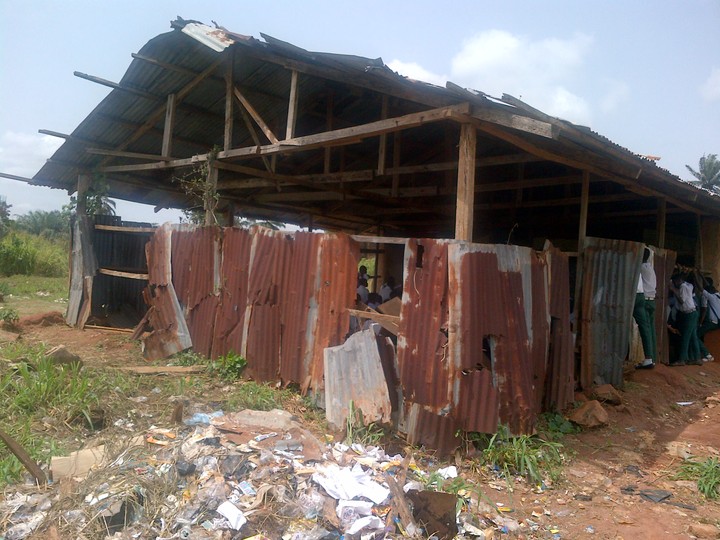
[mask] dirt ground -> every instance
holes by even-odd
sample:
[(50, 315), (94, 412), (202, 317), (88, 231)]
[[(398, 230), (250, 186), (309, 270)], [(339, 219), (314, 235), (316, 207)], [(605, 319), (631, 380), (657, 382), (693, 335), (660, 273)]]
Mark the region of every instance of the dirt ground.
[[(565, 436), (562, 440), (570, 457), (561, 481), (545, 490), (517, 481), (512, 491), (502, 482), (485, 483), (481, 492), (487, 502), (501, 503), (510, 510), (506, 516), (518, 522), (537, 524), (537, 530), (525, 526), (514, 535), (527, 538), (667, 539), (674, 538), (720, 538), (720, 503), (704, 500), (693, 482), (670, 479), (685, 456), (701, 458), (720, 455), (720, 401), (708, 397), (720, 398), (720, 361), (701, 366), (669, 367), (661, 365), (652, 370), (632, 371), (627, 374), (625, 388), (621, 392), (623, 404), (618, 406), (604, 405), (611, 419), (608, 426)], [(63, 345), (81, 357), (86, 367), (146, 365), (141, 355), (139, 343), (129, 340), (129, 334), (97, 329), (75, 330), (61, 323), (47, 324), (38, 318), (23, 325), (23, 339), (30, 342), (43, 342), (48, 346)], [(674, 495), (664, 503), (656, 503), (641, 498), (637, 492), (644, 489), (667, 490)], [(469, 478), (476, 474), (474, 463), (468, 456), (455, 459), (461, 474)]]

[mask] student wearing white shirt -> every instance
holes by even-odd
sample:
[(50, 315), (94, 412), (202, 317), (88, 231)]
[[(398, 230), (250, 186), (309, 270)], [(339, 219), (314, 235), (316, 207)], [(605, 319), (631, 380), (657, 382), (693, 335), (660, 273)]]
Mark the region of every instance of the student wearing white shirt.
[(683, 275), (676, 275), (672, 277), (670, 287), (676, 298), (678, 311), (677, 315), (678, 323), (678, 329), (680, 332), (680, 347), (678, 362), (670, 365), (702, 364), (699, 341), (697, 334), (699, 315), (693, 296), (693, 283), (688, 282), (689, 276)]
[(636, 369), (650, 369), (654, 367), (657, 354), (655, 323), (655, 316), (656, 276), (653, 265), (652, 251), (646, 247), (644, 251), (643, 260), (640, 271), (633, 314), (634, 319), (637, 323), (643, 347), (645, 357), (644, 361), (636, 365)]
[(703, 292), (703, 297), (701, 303), (701, 313), (699, 323), (698, 336), (700, 340), (700, 348), (704, 363), (714, 361), (714, 358), (704, 344), (703, 340), (705, 335), (709, 332), (720, 328), (720, 293), (718, 293), (711, 278), (706, 279), (707, 284)]

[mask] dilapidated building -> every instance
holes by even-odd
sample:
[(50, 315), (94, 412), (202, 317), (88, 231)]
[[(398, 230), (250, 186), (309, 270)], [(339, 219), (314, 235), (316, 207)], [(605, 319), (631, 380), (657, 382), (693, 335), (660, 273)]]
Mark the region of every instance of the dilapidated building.
[[(551, 117), (511, 96), (493, 97), (449, 83), (440, 87), (399, 76), (378, 59), (309, 51), (263, 34), (262, 40), (178, 18), (170, 31), (153, 38), (136, 55), (119, 83), (75, 73), (113, 90), (71, 134), (56, 134), (67, 139), (31, 182), (83, 194), (97, 181), (105, 182), (110, 196), (162, 207), (197, 207), (181, 180), (199, 177), (211, 187), (212, 201), (229, 226), (235, 214), (294, 224), (313, 232), (283, 233), (260, 228), (151, 226), (85, 216), (80, 204), (75, 224), (69, 323), (83, 326), (91, 316), (122, 309), (135, 314), (138, 333), (149, 323), (144, 339), (147, 357), (160, 357), (190, 347), (206, 355), (243, 354), (256, 379), (294, 384), (321, 396), (327, 348), (343, 344), (354, 305), (357, 264), (362, 252), (376, 255), (380, 278), (393, 274), (403, 285), (402, 301), (394, 313), (359, 315), (375, 319), (397, 336), (396, 344), (379, 337), (380, 356), (392, 409), (411, 440), (446, 447), (458, 428), (492, 433), (500, 421), (516, 432), (530, 431), (540, 411), (561, 408), (571, 401), (576, 384), (586, 388), (600, 380), (620, 386), (630, 338), (632, 303), (644, 243), (655, 246), (658, 283), (665, 282), (676, 260), (720, 277), (720, 196), (685, 183), (667, 171), (585, 127)], [(658, 310), (657, 328), (664, 329), (663, 310)]]

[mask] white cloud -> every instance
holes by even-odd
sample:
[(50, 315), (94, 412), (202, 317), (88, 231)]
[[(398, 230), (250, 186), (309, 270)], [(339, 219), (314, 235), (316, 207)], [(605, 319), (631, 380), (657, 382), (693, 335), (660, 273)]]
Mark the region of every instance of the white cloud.
[(60, 138), (45, 135), (7, 131), (0, 135), (0, 172), (25, 177), (32, 177), (43, 166), (45, 162), (63, 142)]
[(387, 64), (391, 69), (408, 78), (431, 83), (440, 86), (444, 87), (448, 77), (444, 75), (438, 75), (427, 70), (417, 63), (413, 62), (405, 62), (395, 59)]
[(610, 113), (617, 109), (620, 105), (628, 100), (630, 96), (630, 87), (623, 81), (607, 80), (608, 89), (607, 90), (600, 100), (600, 108), (603, 113)]
[(700, 86), (700, 95), (707, 101), (711, 101), (720, 100), (720, 68), (714, 67), (706, 81)]
[(550, 114), (560, 116), (576, 122), (585, 123), (590, 120), (590, 107), (584, 99), (569, 90), (568, 86), (579, 73), (583, 66), (585, 56), (593, 41), (592, 37), (579, 33), (568, 39), (550, 38), (535, 40), (500, 30), (490, 30), (479, 33), (465, 42), (461, 51), (453, 58), (451, 73), (453, 82), (497, 96), (506, 93), (513, 95)]

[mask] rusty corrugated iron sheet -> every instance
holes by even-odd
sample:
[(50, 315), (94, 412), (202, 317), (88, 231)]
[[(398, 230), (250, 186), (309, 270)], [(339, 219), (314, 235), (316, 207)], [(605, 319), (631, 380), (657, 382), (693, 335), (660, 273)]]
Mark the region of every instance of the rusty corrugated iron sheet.
[(618, 388), (623, 388), (623, 364), (629, 349), (632, 314), (644, 244), (635, 242), (587, 237), (583, 252), (581, 321), (582, 347), (581, 370), (581, 383), (584, 389), (588, 389), (596, 382), (608, 383)]
[(408, 408), (406, 428), (408, 443), (414, 445), (422, 445), (434, 449), (442, 456), (451, 454), (460, 444), (460, 440), (457, 434), (459, 427), (455, 419), (449, 415), (442, 416), (417, 403), (412, 403)]
[(143, 338), (143, 351), (145, 358), (152, 360), (166, 357), (186, 349), (192, 346), (192, 342), (186, 321), (172, 282), (172, 236), (173, 228), (169, 225), (162, 225), (155, 233), (146, 246), (146, 254), (148, 267), (149, 283), (143, 294), (146, 303), (149, 307), (148, 320), (153, 329), (151, 333)]
[(354, 333), (341, 345), (324, 349), (325, 398), (326, 416), (329, 423), (338, 429), (344, 427), (349, 415), (355, 414), (351, 408), (361, 411), (364, 425), (377, 422), (386, 424), (390, 422), (392, 409), (386, 381), (374, 331), (370, 329)]
[(458, 391), (455, 397), (456, 407), (453, 412), (467, 431), (495, 432), (498, 421), (509, 426), (513, 433), (530, 432), (540, 411), (548, 343), (548, 306), (546, 294), (544, 261), (531, 249), (515, 246), (491, 246), (467, 244), (456, 244), (450, 247), (451, 278), (451, 347)]
[[(249, 374), (258, 380), (302, 384), (305, 389), (323, 390), (323, 351), (325, 347), (341, 344), (348, 330), (349, 319), (346, 309), (353, 304), (359, 247), (348, 236), (305, 233), (290, 234), (257, 227), (250, 230), (209, 228), (191, 228), (180, 226), (173, 229), (166, 227), (147, 246), (151, 278), (172, 283), (181, 291), (178, 295), (194, 351), (209, 356), (220, 356), (232, 351), (247, 358)], [(146, 297), (155, 305), (172, 301), (166, 293), (155, 298), (149, 290)], [(154, 328), (164, 329), (167, 321), (156, 314)], [(166, 316), (175, 310), (163, 304), (157, 306)]]
[(239, 354), (242, 349), (243, 328), (245, 315), (252, 240), (252, 236), (248, 230), (236, 228), (226, 228), (223, 232), (221, 267), (221, 279), (219, 296), (220, 304), (216, 315), (212, 353), (213, 357), (222, 356), (230, 352)]
[(430, 406), (435, 410), (449, 409), (451, 405), (451, 368), (447, 350), (448, 342), (448, 262), (447, 241), (426, 239), (420, 240), (411, 239), (406, 242), (405, 252), (403, 294), (398, 337), (398, 362), (405, 400)]
[[(407, 244), (405, 285), (398, 343), (398, 360), (408, 415), (407, 425), (408, 439), (448, 446), (443, 436), (436, 440), (426, 429), (427, 424), (459, 427), (468, 431), (495, 432), (499, 423), (507, 424), (514, 433), (532, 432), (537, 415), (546, 407), (561, 407), (572, 399), (574, 365), (569, 317), (568, 261), (566, 256), (550, 247), (543, 253), (519, 246), (473, 244), (453, 241), (411, 240)], [(444, 273), (431, 264), (439, 259), (447, 269)], [(413, 272), (421, 270), (420, 278), (411, 279)], [(418, 262), (418, 251), (422, 251), (422, 262)], [(437, 333), (448, 339), (438, 340)]]
[(547, 241), (544, 251), (548, 269), (547, 273), (549, 289), (550, 339), (550, 350), (545, 378), (544, 410), (561, 411), (574, 400), (574, 342), (569, 323), (570, 317), (569, 264), (568, 257)]
[(343, 234), (326, 234), (322, 236), (318, 254), (313, 298), (311, 300), (308, 318), (307, 344), (304, 362), (307, 366), (307, 378), (302, 384), (304, 389), (312, 388), (319, 392), (323, 387), (324, 347), (342, 344), (349, 330), (349, 316), (347, 309), (354, 305), (357, 285), (357, 266), (360, 256), (359, 245), (348, 236)]

